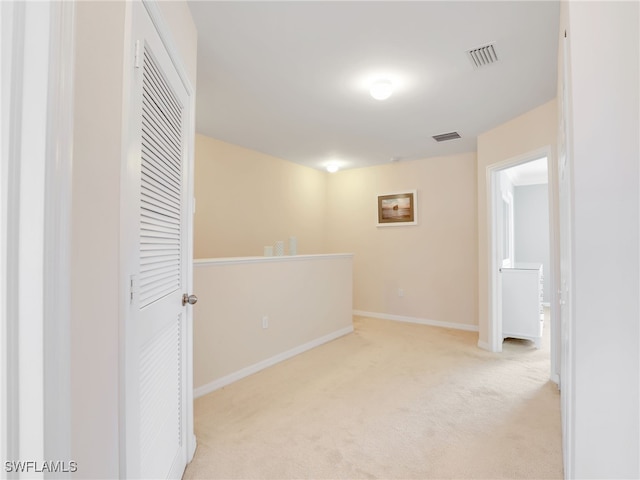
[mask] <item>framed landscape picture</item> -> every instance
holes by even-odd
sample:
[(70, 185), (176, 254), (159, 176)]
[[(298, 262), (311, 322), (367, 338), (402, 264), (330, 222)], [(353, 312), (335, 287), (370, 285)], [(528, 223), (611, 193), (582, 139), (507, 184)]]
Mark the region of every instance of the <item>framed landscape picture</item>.
[(392, 226), (417, 225), (417, 190), (407, 191), (408, 192), (378, 195), (378, 219), (377, 226)]

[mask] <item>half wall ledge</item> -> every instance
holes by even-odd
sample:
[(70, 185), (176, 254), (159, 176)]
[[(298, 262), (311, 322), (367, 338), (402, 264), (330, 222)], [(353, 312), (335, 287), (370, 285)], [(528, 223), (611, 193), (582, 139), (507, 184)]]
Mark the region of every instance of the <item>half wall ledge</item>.
[(209, 265), (238, 264), (254, 263), (273, 262), (305, 261), (310, 260), (326, 260), (332, 258), (351, 258), (352, 260), (354, 254), (350, 253), (337, 253), (335, 254), (314, 254), (300, 255), (264, 256), (234, 257), (226, 257), (199, 259), (194, 260), (194, 267)]

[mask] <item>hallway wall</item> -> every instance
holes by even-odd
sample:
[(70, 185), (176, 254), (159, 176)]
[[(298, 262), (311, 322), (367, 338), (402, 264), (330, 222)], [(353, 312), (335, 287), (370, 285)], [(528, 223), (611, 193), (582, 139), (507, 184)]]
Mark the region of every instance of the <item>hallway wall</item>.
[(296, 236), (299, 254), (326, 253), (326, 173), (202, 135), (197, 133), (195, 159), (195, 191), (196, 201), (195, 226), (195, 258), (263, 256), (263, 246), (272, 245), (277, 240), (287, 241), (290, 236)]
[[(329, 176), (327, 202), (328, 248), (332, 251), (354, 252), (354, 310), (413, 319), (452, 323), (462, 328), (476, 328), (477, 319), (476, 168), (476, 154), (468, 153), (459, 155), (427, 158), (421, 160), (396, 162), (384, 165), (340, 172)], [(417, 189), (418, 225), (406, 226), (377, 227), (377, 195)]]

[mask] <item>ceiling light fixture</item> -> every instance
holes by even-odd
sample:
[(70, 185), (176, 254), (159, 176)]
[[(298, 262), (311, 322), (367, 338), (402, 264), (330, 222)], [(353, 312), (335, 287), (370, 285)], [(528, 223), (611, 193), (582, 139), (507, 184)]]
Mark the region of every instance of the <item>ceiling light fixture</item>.
[(370, 87), (369, 91), (371, 95), (374, 99), (380, 100), (384, 100), (388, 98), (393, 93), (394, 87), (391, 81), (386, 79), (382, 79), (374, 82)]
[(337, 164), (333, 163), (332, 163), (328, 165), (327, 166), (326, 168), (329, 173), (334, 173), (338, 171), (339, 170), (339, 166)]

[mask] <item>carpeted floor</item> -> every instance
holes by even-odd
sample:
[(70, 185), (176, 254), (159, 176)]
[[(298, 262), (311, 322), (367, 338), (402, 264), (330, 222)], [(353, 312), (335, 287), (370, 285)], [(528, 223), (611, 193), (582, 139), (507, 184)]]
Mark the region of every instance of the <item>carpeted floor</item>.
[(477, 348), (477, 333), (365, 318), (354, 317), (355, 332), (244, 379), (196, 400), (195, 422), (198, 447), (193, 461), (186, 469), (184, 479), (358, 479), (365, 478), (396, 479), (563, 478), (562, 465), (559, 393), (555, 384), (549, 381), (548, 340), (540, 351), (529, 341), (506, 340), (503, 354), (493, 354)]

